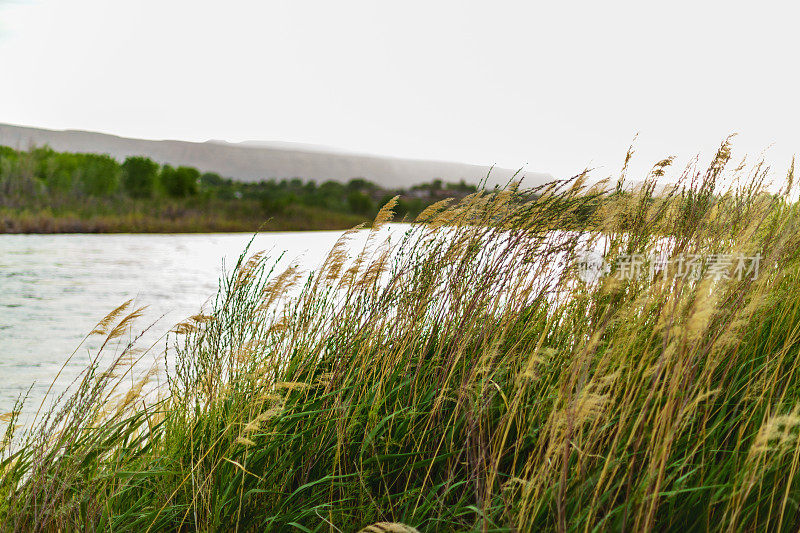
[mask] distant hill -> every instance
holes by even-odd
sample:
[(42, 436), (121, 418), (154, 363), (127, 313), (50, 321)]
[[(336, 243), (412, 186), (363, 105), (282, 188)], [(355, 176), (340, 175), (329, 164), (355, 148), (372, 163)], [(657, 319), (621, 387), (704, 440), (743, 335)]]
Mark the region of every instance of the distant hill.
[[(489, 173), (489, 167), (449, 162), (405, 159), (352, 153), (324, 147), (278, 142), (248, 142), (235, 144), (222, 141), (210, 141), (201, 143), (167, 140), (146, 140), (125, 138), (107, 134), (71, 130), (59, 131), (0, 124), (0, 144), (18, 149), (47, 145), (58, 151), (104, 153), (121, 160), (132, 155), (145, 155), (160, 163), (193, 166), (205, 172), (216, 172), (226, 177), (244, 181), (299, 178), (321, 182), (327, 180), (346, 182), (353, 178), (365, 178), (385, 188), (403, 188), (438, 179), (476, 184)], [(490, 174), (489, 185), (505, 184), (515, 172), (507, 169), (494, 168)], [(534, 186), (552, 179), (548, 174), (523, 172), (525, 186)]]

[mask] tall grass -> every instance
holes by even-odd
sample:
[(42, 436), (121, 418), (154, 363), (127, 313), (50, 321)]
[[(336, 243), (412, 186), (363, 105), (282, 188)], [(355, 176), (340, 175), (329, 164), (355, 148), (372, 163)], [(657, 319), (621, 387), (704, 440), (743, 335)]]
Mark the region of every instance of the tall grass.
[[(671, 160), (658, 163), (636, 194), (608, 181), (589, 188), (584, 175), (530, 192), (514, 187), (430, 207), (398, 242), (382, 243), (375, 230), (390, 220), (391, 202), (378, 216), (364, 250), (349, 258), (346, 233), (319, 269), (306, 275), (293, 266), (279, 273), (264, 254), (244, 255), (222, 283), (212, 311), (178, 324), (167, 341), (176, 358), (163, 386), (147, 394), (153, 371), (131, 382), (137, 343), (123, 345), (107, 371), (93, 364), (71, 393), (15, 437), (16, 413), (9, 414), (0, 481), (0, 520), (8, 531), (355, 531), (373, 524), (371, 531), (578, 531), (795, 530), (800, 519), (800, 362), (800, 235), (798, 205), (790, 201), (793, 176), (782, 194), (765, 193), (763, 167), (729, 169), (730, 149), (727, 140), (706, 170), (687, 169), (678, 186), (659, 196), (651, 193)], [(628, 254), (761, 254), (760, 275), (714, 279), (661, 275), (622, 279), (613, 272), (588, 285), (578, 277), (573, 261), (589, 240), (598, 243), (611, 263)], [(113, 345), (134, 320), (137, 311), (123, 308), (113, 313), (95, 330)], [(598, 206), (582, 227), (576, 227), (575, 216), (590, 197)], [(742, 181), (724, 191), (717, 184), (739, 173)], [(580, 231), (552, 231), (567, 225)]]

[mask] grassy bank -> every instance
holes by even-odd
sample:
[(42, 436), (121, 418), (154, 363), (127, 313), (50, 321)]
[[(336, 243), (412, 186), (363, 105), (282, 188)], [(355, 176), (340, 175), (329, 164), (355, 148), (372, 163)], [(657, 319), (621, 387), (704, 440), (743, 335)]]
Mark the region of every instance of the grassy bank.
[(259, 202), (243, 200), (164, 200), (154, 201), (102, 200), (87, 199), (80, 202), (72, 200), (63, 204), (49, 201), (48, 206), (38, 202), (28, 202), (23, 206), (0, 208), (0, 233), (29, 234), (74, 233), (195, 233), (218, 232), (343, 230), (368, 220), (364, 215), (345, 213), (301, 205), (292, 205), (272, 214), (264, 210)]
[[(157, 401), (145, 393), (158, 376), (154, 371), (131, 381), (132, 361), (145, 357), (134, 345), (116, 344), (135, 321), (137, 311), (123, 306), (100, 323), (93, 334), (107, 337), (106, 351), (117, 355), (112, 369), (92, 367), (61, 402), (13, 437), (16, 415), (10, 413), (0, 480), (0, 520), (8, 531), (354, 531), (377, 522), (391, 522), (397, 531), (581, 531), (794, 530), (800, 518), (800, 390), (798, 353), (800, 330), (800, 212), (787, 196), (759, 194), (757, 168), (740, 189), (714, 194), (730, 155), (726, 144), (706, 171), (690, 172), (686, 186), (665, 199), (642, 193), (609, 198), (593, 215), (590, 235), (609, 239), (606, 257), (612, 264), (629, 254), (761, 254), (760, 274), (737, 277), (620, 276), (616, 267), (596, 284), (585, 285), (575, 269), (554, 266), (575, 256), (584, 236), (549, 229), (573, 220), (585, 194), (580, 178), (528, 197), (511, 190), (496, 194), (478, 193), (454, 204), (430, 207), (403, 240), (384, 247), (375, 241), (348, 262), (341, 243), (314, 274), (271, 270), (272, 260), (260, 254), (244, 257), (225, 280), (210, 316), (196, 316), (177, 326), (168, 339), (178, 359)], [(663, 247), (665, 230), (674, 238)]]

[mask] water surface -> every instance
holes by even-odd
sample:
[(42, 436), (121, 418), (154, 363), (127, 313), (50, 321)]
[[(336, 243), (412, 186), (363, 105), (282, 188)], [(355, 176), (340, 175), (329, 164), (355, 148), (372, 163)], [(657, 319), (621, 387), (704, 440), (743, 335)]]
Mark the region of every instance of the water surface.
[[(144, 325), (163, 317), (147, 335), (156, 340), (174, 324), (208, 306), (217, 289), (224, 262), (230, 268), (252, 238), (251, 234), (193, 234), (171, 235), (116, 234), (112, 235), (0, 235), (0, 413), (9, 411), (17, 397), (30, 389), (30, 403), (38, 403), (64, 362), (98, 321), (124, 301), (133, 298), (136, 306), (149, 306), (140, 323)], [(338, 231), (267, 233), (256, 236), (251, 251), (266, 250), (275, 257), (285, 251), (286, 261), (297, 259), (306, 269), (316, 268), (342, 233)], [(75, 377), (86, 365), (93, 350), (91, 342), (79, 351), (64, 371), (62, 380)], [(353, 247), (363, 241), (363, 235), (354, 240)]]

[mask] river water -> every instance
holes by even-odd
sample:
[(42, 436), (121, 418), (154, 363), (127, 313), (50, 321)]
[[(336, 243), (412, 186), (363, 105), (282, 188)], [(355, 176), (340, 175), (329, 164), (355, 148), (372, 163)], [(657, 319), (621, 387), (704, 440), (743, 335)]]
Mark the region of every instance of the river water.
[[(158, 338), (176, 323), (210, 305), (225, 265), (232, 267), (253, 236), (249, 234), (206, 234), (152, 235), (148, 234), (72, 235), (0, 235), (0, 413), (8, 412), (21, 394), (29, 394), (29, 403), (38, 404), (66, 360), (100, 319), (126, 300), (133, 298), (136, 306), (149, 306), (139, 324), (157, 323), (147, 334), (152, 338)], [(285, 251), (285, 262), (297, 260), (306, 269), (317, 268), (342, 232), (338, 231), (266, 233), (255, 236), (251, 251), (266, 250), (273, 258)], [(94, 349), (90, 341), (79, 350), (62, 372), (61, 381), (67, 383), (85, 368)], [(354, 249), (363, 244), (367, 232), (362, 232), (350, 243)], [(404, 229), (393, 226), (381, 230), (385, 235)]]

